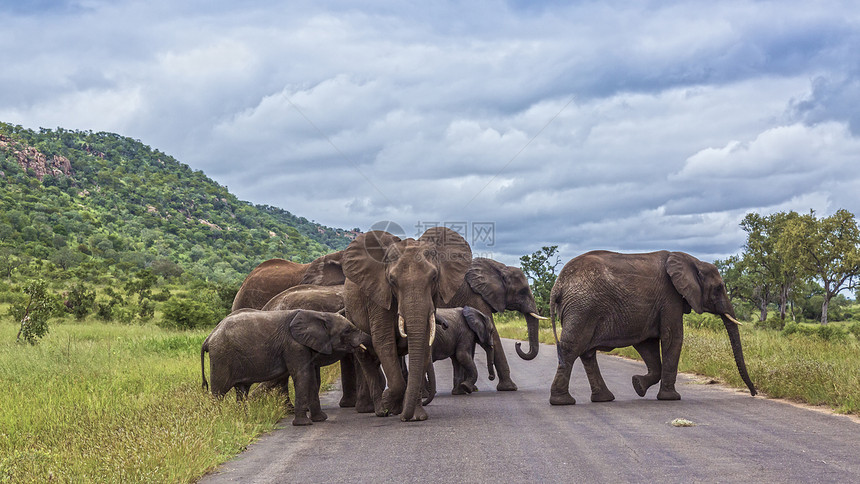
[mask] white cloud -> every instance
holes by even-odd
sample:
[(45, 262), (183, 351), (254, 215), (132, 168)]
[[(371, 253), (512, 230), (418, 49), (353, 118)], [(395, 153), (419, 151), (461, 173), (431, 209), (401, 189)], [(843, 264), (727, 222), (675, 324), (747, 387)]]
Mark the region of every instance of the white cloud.
[(379, 2), (360, 8), (349, 2), (81, 2), (44, 12), (31, 8), (0, 12), (0, 41), (6, 54), (0, 76), (0, 120), (24, 125), (112, 131), (139, 139), (207, 173), (243, 199), (277, 206), (329, 225), (366, 228), (384, 218), (410, 228), (423, 221), (490, 221), (496, 223), (497, 245), (487, 249), (509, 264), (545, 245), (561, 245), (565, 259), (596, 247), (632, 251), (672, 248), (711, 258), (736, 253), (744, 237), (737, 224), (747, 211), (848, 209), (860, 214), (857, 128), (859, 12), (839, 2), (772, 4), (739, 0), (704, 6), (698, 2), (639, 4), (612, 2), (566, 4), (489, 1), (463, 4)]

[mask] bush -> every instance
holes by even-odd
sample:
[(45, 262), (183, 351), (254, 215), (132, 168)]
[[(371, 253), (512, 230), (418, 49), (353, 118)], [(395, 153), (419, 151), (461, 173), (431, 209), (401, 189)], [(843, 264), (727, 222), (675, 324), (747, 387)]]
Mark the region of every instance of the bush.
[(780, 318), (778, 314), (774, 313), (770, 313), (765, 321), (755, 321), (754, 327), (758, 329), (764, 329), (780, 331), (782, 330), (786, 324), (786, 320)]
[(860, 340), (860, 322), (855, 322), (850, 325), (846, 328), (848, 332), (854, 335), (857, 340)]
[(94, 290), (88, 288), (79, 282), (73, 286), (68, 293), (65, 305), (67, 311), (73, 314), (77, 320), (82, 320), (92, 310), (95, 304), (96, 294)]
[(699, 329), (705, 329), (713, 331), (725, 331), (725, 326), (719, 316), (707, 313), (699, 314), (693, 312), (684, 316), (684, 324), (691, 327)]
[(214, 326), (222, 317), (217, 310), (202, 302), (192, 299), (182, 298), (174, 296), (169, 299), (164, 305), (162, 309), (164, 317), (157, 325), (166, 328), (184, 330)]
[(832, 324), (825, 325), (817, 324), (800, 324), (793, 322), (787, 322), (781, 334), (785, 336), (793, 334), (799, 334), (806, 337), (816, 337), (824, 341), (837, 342), (843, 342), (847, 340), (848, 332), (840, 327)]

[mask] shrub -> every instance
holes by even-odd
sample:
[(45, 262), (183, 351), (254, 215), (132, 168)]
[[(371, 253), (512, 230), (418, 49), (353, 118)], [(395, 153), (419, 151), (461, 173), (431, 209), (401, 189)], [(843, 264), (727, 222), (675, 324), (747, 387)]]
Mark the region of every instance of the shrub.
[(47, 283), (43, 280), (32, 280), (24, 287), (23, 291), (26, 295), (25, 299), (10, 306), (8, 314), (21, 324), (17, 337), (18, 342), (22, 339), (34, 346), (49, 330), (48, 323), (50, 319), (60, 313), (60, 299), (47, 291)]
[(758, 329), (764, 329), (780, 331), (782, 330), (786, 324), (786, 320), (780, 318), (778, 314), (770, 313), (768, 317), (765, 321), (755, 321), (754, 327)]
[(164, 305), (162, 309), (163, 313), (163, 319), (157, 324), (165, 328), (185, 330), (212, 326), (222, 319), (217, 310), (200, 301), (192, 299), (182, 298), (174, 296), (169, 299)]
[(88, 288), (81, 283), (77, 283), (69, 290), (65, 305), (67, 311), (73, 314), (77, 320), (81, 320), (93, 309), (95, 302), (96, 294), (94, 290)]
[(855, 336), (856, 339), (860, 340), (860, 322), (857, 322), (853, 323), (847, 327), (847, 331)]
[(824, 341), (837, 342), (843, 342), (847, 340), (847, 332), (838, 326), (832, 325), (810, 324), (800, 324), (793, 322), (787, 322), (781, 334), (785, 336), (793, 334), (799, 334), (806, 337), (817, 337)]
[(707, 313), (699, 314), (693, 312), (684, 316), (684, 324), (697, 329), (705, 329), (713, 331), (725, 331), (725, 326), (720, 317), (712, 314)]

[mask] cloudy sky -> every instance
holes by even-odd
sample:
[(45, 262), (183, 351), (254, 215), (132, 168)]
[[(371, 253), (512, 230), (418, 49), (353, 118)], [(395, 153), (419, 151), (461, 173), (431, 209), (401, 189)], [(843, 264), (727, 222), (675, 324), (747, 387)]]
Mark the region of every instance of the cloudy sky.
[(0, 120), (26, 126), (115, 132), (136, 138), (209, 175), (243, 200), (280, 207), (326, 225), (365, 230), (386, 219), (401, 225), (409, 237), (435, 222), (462, 223), (475, 251), (511, 264), (544, 245), (559, 245), (563, 261), (594, 248), (624, 251), (684, 250), (708, 261), (738, 252), (746, 237), (737, 224), (747, 212), (810, 211), (828, 215), (843, 207), (860, 216), (860, 8), (852, 1), (656, 1), (530, 2), (525, 0), (460, 2), (346, 1), (0, 0)]

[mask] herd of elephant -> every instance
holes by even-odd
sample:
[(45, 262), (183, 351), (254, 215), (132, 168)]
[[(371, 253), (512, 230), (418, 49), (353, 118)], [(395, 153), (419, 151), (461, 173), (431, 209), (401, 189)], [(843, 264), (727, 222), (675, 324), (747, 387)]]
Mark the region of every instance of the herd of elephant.
[[(327, 418), (319, 402), (319, 368), (340, 361), (343, 395), (339, 405), (379, 416), (399, 415), (402, 421), (427, 420), (426, 406), (436, 390), (433, 362), (451, 357), (454, 369), (453, 394), (473, 393), (478, 374), (473, 355), (477, 344), (486, 351), (489, 377), (498, 376), (497, 391), (517, 391), (492, 315), (507, 310), (523, 313), (526, 321), (529, 349), (523, 352), (520, 341), (514, 346), (519, 357), (529, 361), (538, 355), (539, 314), (523, 270), (490, 259), (473, 257), (467, 240), (451, 229), (435, 226), (416, 239), (403, 239), (382, 230), (360, 234), (346, 249), (319, 258), (306, 265), (275, 258), (260, 264), (247, 276), (235, 298), (231, 314), (224, 318), (205, 340), (200, 351), (204, 388), (210, 388), (205, 377), (205, 352), (210, 354), (211, 393), (222, 396), (235, 387), (238, 399), (244, 397), (255, 382), (260, 390), (285, 387), (292, 377), (295, 389), (293, 425), (307, 425)], [(632, 376), (633, 387), (640, 396), (659, 381), (658, 400), (679, 400), (675, 385), (683, 337), (682, 315), (691, 311), (719, 314), (727, 330), (738, 371), (753, 396), (757, 392), (747, 373), (734, 311), (716, 267), (682, 252), (661, 251), (636, 255), (594, 250), (570, 260), (561, 271), (550, 295), (550, 313), (556, 338), (559, 363), (550, 391), (551, 405), (575, 404), (568, 387), (574, 360), (581, 359), (591, 387), (591, 401), (601, 402), (614, 400), (599, 371), (595, 352), (633, 345), (647, 366), (647, 374)], [(562, 327), (560, 337), (555, 328), (556, 314)]]

